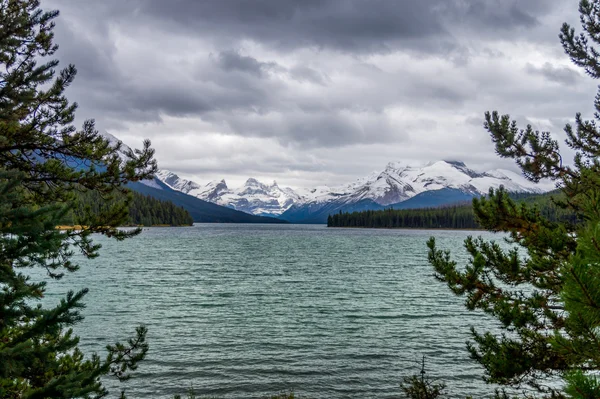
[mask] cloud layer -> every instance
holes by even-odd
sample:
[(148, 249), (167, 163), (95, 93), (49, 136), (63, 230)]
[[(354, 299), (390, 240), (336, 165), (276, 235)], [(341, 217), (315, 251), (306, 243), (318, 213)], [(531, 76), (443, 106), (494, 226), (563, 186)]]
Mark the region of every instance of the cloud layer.
[(80, 74), (67, 95), (79, 103), (78, 122), (93, 117), (99, 126), (134, 146), (147, 137), (153, 141), (160, 167), (170, 169), (202, 182), (223, 177), (236, 184), (250, 176), (296, 186), (328, 184), (355, 178), (381, 168), (389, 161), (425, 161), (441, 159), (461, 159), (476, 168), (511, 165), (496, 158), (482, 124), (483, 111), (495, 109), (561, 137), (561, 129), (579, 110), (590, 115), (595, 86), (563, 56), (557, 36), (562, 21), (578, 26), (577, 1), (458, 0), (386, 1), (239, 0), (219, 1), (171, 0), (91, 1), (47, 0), (41, 6), (61, 10), (55, 33), (61, 62), (75, 64)]

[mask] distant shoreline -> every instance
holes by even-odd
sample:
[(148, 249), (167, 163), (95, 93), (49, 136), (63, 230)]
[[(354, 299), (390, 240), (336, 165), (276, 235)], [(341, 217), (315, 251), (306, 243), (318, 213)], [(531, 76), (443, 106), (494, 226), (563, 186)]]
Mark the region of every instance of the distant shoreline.
[[(142, 225), (127, 225), (119, 226), (117, 227), (128, 228), (135, 228), (164, 227), (190, 227), (193, 225), (177, 225), (161, 224), (157, 224), (155, 225), (148, 226)], [(76, 225), (59, 225), (54, 227), (57, 230), (81, 230), (87, 228), (88, 228), (88, 226)]]
[(352, 229), (365, 229), (388, 230), (446, 230), (467, 231), (488, 231), (482, 228), (461, 228), (439, 227), (377, 227), (355, 226), (327, 226), (327, 228)]

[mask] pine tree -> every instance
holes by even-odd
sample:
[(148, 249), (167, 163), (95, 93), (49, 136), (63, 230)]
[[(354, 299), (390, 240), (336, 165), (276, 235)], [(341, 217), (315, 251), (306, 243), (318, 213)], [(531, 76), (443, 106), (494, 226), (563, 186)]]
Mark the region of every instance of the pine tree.
[[(569, 210), (576, 215), (576, 219), (551, 221), (534, 206), (525, 204), (517, 205), (504, 190), (490, 191), (488, 198), (473, 201), (474, 211), (482, 227), (491, 231), (507, 233), (514, 248), (506, 251), (498, 243), (472, 238), (466, 239), (465, 246), (470, 256), (470, 263), (463, 268), (451, 259), (449, 252), (437, 249), (433, 237), (429, 242), (429, 259), (435, 270), (437, 278), (445, 282), (455, 294), (465, 296), (467, 309), (480, 310), (495, 317), (504, 331), (501, 335), (472, 329), (473, 341), (467, 345), (472, 357), (485, 367), (485, 381), (501, 384), (508, 388), (533, 388), (536, 396), (542, 398), (600, 398), (600, 381), (597, 376), (600, 366), (600, 134), (595, 121), (586, 121), (577, 113), (574, 126), (566, 125), (567, 145), (577, 152), (572, 166), (565, 165), (559, 151), (559, 145), (548, 132), (534, 131), (530, 125), (521, 130), (509, 116), (494, 112), (485, 114), (485, 127), (491, 135), (497, 153), (502, 157), (514, 159), (530, 180), (553, 179), (564, 194), (563, 200), (555, 200), (558, 206)], [(572, 61), (594, 79), (600, 78), (600, 54), (591, 43), (600, 44), (600, 1), (581, 0), (579, 7), (584, 34), (576, 35), (574, 29), (564, 23), (560, 35), (561, 44)], [(595, 119), (600, 120), (600, 92), (595, 101)], [(548, 382), (563, 381), (562, 386)], [(498, 397), (509, 397), (500, 391)]]
[(151, 177), (157, 168), (149, 142), (145, 142), (142, 150), (126, 151), (124, 160), (119, 157), (121, 144), (112, 145), (95, 131), (94, 121), (86, 121), (80, 131), (73, 126), (76, 104), (68, 101), (63, 92), (75, 78), (76, 70), (72, 64), (57, 73), (58, 62), (50, 58), (58, 48), (53, 42), (54, 21), (59, 11), (41, 11), (38, 0), (0, 0), (0, 398), (43, 398), (104, 397), (107, 393), (100, 380), (101, 376), (112, 376), (121, 380), (128, 378), (148, 349), (145, 339), (146, 329), (138, 326), (135, 336), (125, 344), (109, 345), (105, 359), (95, 354), (85, 357), (78, 347), (78, 339), (69, 327), (83, 319), (79, 311), (84, 305), (82, 300), (87, 291), (71, 292), (55, 307), (43, 307), (40, 301), (45, 293), (45, 282), (33, 281), (27, 274), (28, 268), (37, 267), (47, 270), (48, 278), (58, 279), (79, 268), (72, 258), (76, 250), (88, 258), (97, 257), (99, 246), (91, 241), (91, 234), (98, 233), (120, 240), (137, 234), (140, 230), (125, 232), (115, 228), (127, 220), (128, 196), (125, 201), (117, 201), (99, 213), (83, 212), (74, 223), (87, 226), (81, 231), (59, 231), (54, 228), (74, 207), (78, 192), (94, 192), (109, 200), (116, 193), (127, 196), (126, 183)]

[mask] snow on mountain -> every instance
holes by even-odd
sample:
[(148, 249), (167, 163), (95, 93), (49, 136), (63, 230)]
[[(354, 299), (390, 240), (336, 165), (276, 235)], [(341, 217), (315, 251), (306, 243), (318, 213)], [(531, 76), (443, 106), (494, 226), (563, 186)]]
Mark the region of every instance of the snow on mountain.
[(250, 177), (243, 186), (230, 191), (226, 194), (221, 195), (221, 204), (255, 214), (264, 215), (272, 215), (277, 216), (283, 213), (293, 205), (302, 199), (295, 191), (290, 188), (280, 188), (275, 181), (271, 185), (264, 184)]
[(256, 215), (269, 216), (279, 216), (297, 202), (301, 201), (301, 197), (291, 188), (282, 188), (275, 182), (269, 185), (264, 184), (253, 178), (248, 179), (243, 186), (235, 189), (230, 189), (224, 180), (210, 182), (204, 186), (182, 178), (171, 172), (162, 169), (155, 176), (160, 180), (174, 189), (207, 201)]
[[(271, 216), (280, 216), (286, 212), (304, 207), (312, 212), (323, 207), (332, 208), (357, 204), (385, 206), (398, 204), (428, 191), (451, 189), (472, 196), (485, 195), (491, 187), (496, 189), (501, 186), (510, 192), (541, 193), (554, 189), (553, 183), (532, 183), (523, 176), (508, 170), (498, 169), (480, 173), (470, 169), (461, 161), (439, 161), (423, 165), (410, 165), (400, 162), (390, 162), (382, 172), (376, 172), (347, 184), (332, 187), (322, 186), (310, 189), (300, 189), (296, 191), (287, 187), (281, 188), (276, 182), (265, 184), (253, 178), (249, 178), (242, 187), (230, 188), (224, 180), (213, 181), (203, 186), (193, 181), (184, 179), (167, 170), (158, 170), (155, 180), (148, 180), (140, 182), (148, 186), (162, 189), (157, 180), (176, 190), (203, 200), (256, 215)], [(111, 145), (121, 141), (106, 131), (101, 134), (108, 139)], [(129, 150), (128, 146), (122, 145), (122, 152)]]
[(123, 162), (127, 161), (129, 159), (128, 158), (125, 154), (130, 151), (131, 151), (131, 148), (125, 144), (123, 142), (113, 135), (105, 131), (101, 131), (103, 132), (99, 132), (99, 135), (108, 140), (109, 144), (113, 147), (119, 144), (120, 142), (121, 146), (120, 150), (118, 154), (122, 161)]
[(290, 188), (280, 188), (276, 182), (265, 184), (250, 177), (241, 188), (229, 188), (224, 180), (210, 182), (204, 186), (182, 178), (171, 172), (162, 170), (157, 173), (157, 178), (174, 189), (210, 202), (257, 215), (279, 216), (292, 208), (297, 209), (304, 207), (313, 210), (334, 204), (339, 206), (371, 202), (384, 206), (400, 203), (427, 191), (447, 189), (456, 190), (472, 196), (485, 195), (489, 189), (504, 186), (506, 190), (513, 192), (540, 193), (548, 191), (554, 188), (551, 184), (534, 184), (519, 174), (506, 170), (498, 169), (480, 173), (469, 169), (464, 163), (456, 161), (440, 161), (424, 165), (413, 166), (397, 162), (389, 163), (383, 171), (356, 180), (348, 184), (333, 187), (321, 186), (311, 189), (300, 189), (295, 191)]
[[(324, 223), (329, 215), (340, 211), (349, 212), (371, 209), (382, 209), (389, 206), (400, 209), (408, 207), (417, 208), (427, 206), (438, 206), (467, 200), (470, 198), (486, 194), (490, 187), (497, 188), (503, 185), (509, 192), (541, 193), (555, 188), (550, 184), (536, 184), (515, 173), (500, 169), (482, 173), (471, 170), (464, 163), (455, 161), (440, 161), (421, 166), (413, 166), (401, 163), (389, 163), (383, 171), (355, 181), (347, 185), (332, 188), (320, 187), (316, 189), (299, 191), (303, 196), (303, 201), (297, 203), (280, 216), (286, 220), (299, 223)], [(410, 204), (405, 207), (403, 203)]]
[[(107, 139), (111, 146), (115, 146), (120, 143), (121, 144), (121, 148), (119, 152), (119, 156), (122, 163), (127, 162), (128, 158), (125, 154), (131, 150), (131, 148), (125, 144), (115, 136), (105, 131), (102, 132), (100, 132), (100, 135)], [(148, 179), (144, 180), (141, 180), (140, 183), (153, 188), (161, 190), (163, 189), (156, 181), (155, 179)]]
[(229, 189), (224, 179), (210, 182), (205, 186), (200, 188), (194, 191), (193, 195), (211, 202), (217, 202), (221, 196), (226, 195), (230, 193)]
[(103, 137), (108, 140), (109, 144), (111, 144), (111, 146), (114, 146), (121, 142), (122, 145), (122, 150), (126, 151), (131, 149), (116, 137), (113, 135), (105, 131), (101, 132), (98, 133)]
[(159, 170), (155, 176), (161, 181), (169, 186), (175, 190), (183, 192), (183, 193), (192, 195), (190, 192), (201, 188), (201, 186), (194, 182), (181, 178), (174, 173), (167, 170)]
[(475, 172), (467, 167), (464, 163), (455, 161), (439, 161), (421, 167), (408, 165), (401, 163), (389, 163), (384, 170), (344, 186), (331, 188), (321, 187), (317, 189), (308, 191), (302, 191), (306, 203), (322, 203), (334, 201), (341, 203), (354, 203), (368, 199), (384, 206), (402, 202), (423, 192), (428, 191), (446, 189), (455, 189), (474, 195), (482, 195), (487, 193), (490, 187), (497, 188), (502, 185), (510, 192), (540, 193), (551, 190), (553, 186), (532, 183), (524, 177), (512, 172), (500, 169), (482, 173)]

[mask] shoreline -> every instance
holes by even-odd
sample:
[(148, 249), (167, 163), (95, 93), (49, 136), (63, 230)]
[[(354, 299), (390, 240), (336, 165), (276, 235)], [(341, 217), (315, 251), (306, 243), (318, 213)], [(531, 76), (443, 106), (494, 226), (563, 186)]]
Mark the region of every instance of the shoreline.
[(461, 228), (439, 227), (376, 227), (354, 226), (327, 226), (327, 228), (353, 229), (366, 229), (389, 230), (447, 230), (468, 231), (488, 231), (482, 228)]
[[(139, 228), (162, 227), (190, 227), (193, 225), (179, 225), (159, 224), (149, 226), (141, 225), (128, 225), (118, 226), (118, 228)], [(88, 226), (78, 225), (59, 225), (55, 226), (55, 230), (82, 230), (88, 228)]]

